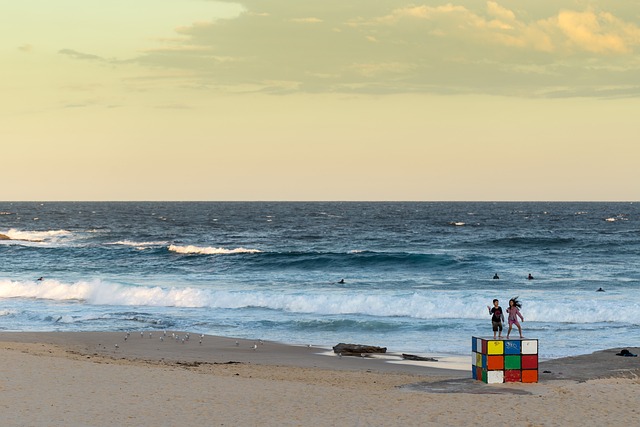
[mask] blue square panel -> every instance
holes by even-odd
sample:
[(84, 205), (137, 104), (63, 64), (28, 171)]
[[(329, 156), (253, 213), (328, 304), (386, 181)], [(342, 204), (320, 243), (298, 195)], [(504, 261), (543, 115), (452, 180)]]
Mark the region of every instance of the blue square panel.
[(511, 355), (519, 355), (521, 352), (521, 342), (518, 340), (505, 340), (504, 343), (504, 354)]

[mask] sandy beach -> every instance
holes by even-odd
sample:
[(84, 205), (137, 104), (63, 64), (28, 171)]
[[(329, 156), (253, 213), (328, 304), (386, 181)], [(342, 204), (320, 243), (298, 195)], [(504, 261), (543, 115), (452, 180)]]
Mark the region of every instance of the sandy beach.
[[(325, 426), (342, 425), (367, 426), (454, 426), (500, 423), (535, 426), (598, 425), (636, 425), (640, 419), (640, 358), (615, 356), (618, 348), (572, 358), (557, 359), (540, 363), (540, 383), (487, 385), (470, 379), (469, 371), (460, 360), (403, 363), (397, 355), (364, 358), (329, 355), (327, 349), (191, 334), (183, 343), (186, 332), (137, 332), (126, 337), (124, 332), (104, 332), (0, 333), (0, 388), (3, 426), (228, 426), (251, 425), (276, 426)], [(639, 348), (627, 347), (633, 353), (639, 353)]]

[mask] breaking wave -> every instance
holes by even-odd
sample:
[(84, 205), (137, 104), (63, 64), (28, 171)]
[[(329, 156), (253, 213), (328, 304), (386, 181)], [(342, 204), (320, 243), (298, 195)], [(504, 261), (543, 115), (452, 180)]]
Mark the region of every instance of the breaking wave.
[(67, 237), (73, 234), (69, 231), (65, 230), (57, 230), (35, 231), (23, 231), (12, 228), (5, 232), (0, 233), (6, 236), (11, 240), (25, 241), (34, 242), (43, 242), (62, 237)]
[(191, 245), (185, 246), (174, 245), (170, 245), (168, 248), (169, 251), (181, 254), (195, 254), (208, 255), (229, 254), (252, 253), (258, 253), (263, 252), (257, 249), (250, 249), (239, 247), (241, 248), (230, 249), (219, 247), (200, 247)]
[[(290, 292), (277, 289), (263, 290), (218, 290), (189, 287), (171, 287), (127, 285), (96, 280), (67, 283), (47, 279), (39, 282), (0, 280), (0, 298), (46, 299), (61, 301), (77, 301), (90, 305), (104, 305), (130, 307), (172, 307), (218, 309), (264, 309), (292, 313), (309, 313), (319, 315), (350, 315), (354, 314), (378, 317), (402, 317), (416, 319), (466, 319), (489, 320), (486, 308), (488, 299), (481, 296), (470, 296), (464, 291), (454, 291), (433, 293), (428, 290), (411, 292), (372, 291), (366, 294), (356, 290), (334, 289), (330, 291), (310, 290), (306, 292)], [(527, 322), (552, 322), (570, 324), (589, 324), (607, 322), (623, 322), (636, 325), (640, 316), (640, 308), (635, 300), (628, 301), (616, 298), (595, 300), (590, 298), (567, 300), (541, 299), (531, 296), (523, 298), (525, 304), (522, 311)]]

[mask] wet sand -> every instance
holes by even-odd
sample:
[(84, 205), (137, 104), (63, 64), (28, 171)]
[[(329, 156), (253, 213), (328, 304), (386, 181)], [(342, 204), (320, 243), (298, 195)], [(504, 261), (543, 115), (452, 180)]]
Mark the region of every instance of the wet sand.
[[(361, 426), (448, 426), (515, 422), (519, 425), (564, 425), (635, 423), (639, 420), (640, 358), (615, 356), (620, 349), (607, 350), (589, 355), (554, 360), (540, 363), (540, 383), (487, 385), (470, 379), (470, 370), (444, 369), (435, 366), (465, 367), (448, 361), (403, 363), (398, 355), (370, 357), (338, 357), (314, 346), (291, 346), (275, 343), (209, 336), (191, 335), (183, 342), (186, 332), (151, 332), (133, 332), (125, 341), (125, 332), (102, 332), (0, 333), (0, 386), (3, 426), (114, 426), (223, 426), (249, 425), (276, 426), (328, 426), (342, 424)], [(633, 353), (639, 354), (638, 348), (626, 347)]]

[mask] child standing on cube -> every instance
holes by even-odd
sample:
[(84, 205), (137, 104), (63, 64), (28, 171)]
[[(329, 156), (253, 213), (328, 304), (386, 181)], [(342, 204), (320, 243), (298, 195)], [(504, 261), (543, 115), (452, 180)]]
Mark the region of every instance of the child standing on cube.
[(502, 338), (501, 334), (502, 334), (503, 327), (502, 325), (504, 321), (504, 317), (502, 309), (499, 305), (499, 300), (494, 298), (493, 303), (494, 307), (487, 306), (489, 312), (492, 316), (492, 320), (493, 336), (495, 340), (497, 331), (498, 333), (498, 338)]
[(508, 339), (514, 323), (517, 327), (521, 338), (523, 338), (522, 333), (522, 329), (520, 324), (518, 321), (518, 316), (523, 321), (525, 320), (519, 310), (522, 305), (520, 301), (518, 301), (518, 297), (515, 297), (509, 300), (509, 308), (507, 308), (508, 316), (508, 321), (509, 327), (507, 333), (507, 339)]

